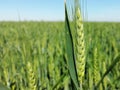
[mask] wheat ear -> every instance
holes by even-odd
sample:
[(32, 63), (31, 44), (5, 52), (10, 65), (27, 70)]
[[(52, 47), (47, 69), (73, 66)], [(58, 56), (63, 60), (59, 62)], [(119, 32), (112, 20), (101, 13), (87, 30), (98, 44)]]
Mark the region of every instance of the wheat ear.
[(76, 66), (77, 70), (78, 78), (80, 85), (82, 85), (82, 80), (84, 76), (85, 68), (85, 50), (84, 37), (84, 33), (83, 26), (82, 17), (80, 11), (79, 7), (78, 9), (77, 7), (76, 14), (76, 26), (77, 32), (76, 36), (77, 34), (76, 48), (77, 49), (76, 52), (77, 52), (76, 55)]
[(27, 65), (28, 72), (28, 76), (29, 84), (28, 82), (29, 86), (29, 89), (32, 90), (36, 90), (36, 85), (35, 74), (34, 73), (30, 62), (28, 62)]

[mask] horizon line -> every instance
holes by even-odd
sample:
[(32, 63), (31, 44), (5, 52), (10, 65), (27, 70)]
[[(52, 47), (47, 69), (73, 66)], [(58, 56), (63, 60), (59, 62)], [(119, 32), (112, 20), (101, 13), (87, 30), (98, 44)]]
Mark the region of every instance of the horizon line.
[[(0, 20), (0, 22), (64, 22), (66, 20)], [(101, 22), (105, 22), (112, 23), (112, 22), (116, 23), (120, 23), (120, 21), (103, 21), (99, 20), (101, 21), (97, 20), (99, 21), (95, 20), (95, 21), (90, 20), (88, 21), (82, 21), (85, 22), (97, 22), (95, 23)]]

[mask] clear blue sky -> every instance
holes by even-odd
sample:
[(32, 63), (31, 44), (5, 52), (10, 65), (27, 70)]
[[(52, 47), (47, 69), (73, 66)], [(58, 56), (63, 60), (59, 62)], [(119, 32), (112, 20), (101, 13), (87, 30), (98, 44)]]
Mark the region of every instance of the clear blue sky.
[[(38, 20), (53, 21), (60, 20), (64, 20), (64, 0), (0, 0), (0, 21), (7, 20)], [(84, 5), (85, 17), (86, 20), (91, 21), (120, 21), (120, 0), (87, 0), (87, 4)], [(87, 11), (87, 13), (85, 12)], [(87, 10), (86, 9), (87, 7)]]

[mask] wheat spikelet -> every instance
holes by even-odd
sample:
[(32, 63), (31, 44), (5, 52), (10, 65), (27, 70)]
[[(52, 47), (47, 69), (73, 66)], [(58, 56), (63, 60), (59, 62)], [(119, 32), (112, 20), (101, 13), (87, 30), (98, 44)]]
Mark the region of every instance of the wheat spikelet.
[(29, 86), (30, 90), (36, 90), (36, 86), (35, 75), (34, 73), (31, 65), (29, 61), (27, 64), (28, 74)]
[(82, 17), (80, 11), (79, 7), (78, 9), (77, 7), (76, 16), (76, 24), (77, 34), (76, 47), (77, 51), (76, 49), (76, 65), (78, 77), (79, 82), (82, 86), (82, 80), (84, 76), (85, 68), (85, 51), (84, 36), (83, 26)]

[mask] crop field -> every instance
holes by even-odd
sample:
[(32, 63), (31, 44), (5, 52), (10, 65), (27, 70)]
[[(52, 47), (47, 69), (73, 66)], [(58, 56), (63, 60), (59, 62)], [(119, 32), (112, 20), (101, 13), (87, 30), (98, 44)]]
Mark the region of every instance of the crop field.
[[(66, 46), (69, 46), (69, 42), (68, 44), (66, 43), (65, 24), (64, 22), (0, 22), (0, 83), (6, 86), (12, 90), (73, 90), (74, 86), (74, 84), (69, 73), (69, 69), (68, 64), (69, 59), (67, 57)], [(86, 52), (85, 50), (86, 58), (85, 73), (83, 82), (82, 84), (83, 90), (93, 90), (94, 86), (103, 78), (102, 82), (98, 85), (99, 90), (119, 90), (120, 88), (120, 61), (116, 60), (119, 59), (120, 46), (120, 23), (104, 23), (91, 22), (87, 23), (84, 23), (84, 30), (85, 44)], [(74, 29), (72, 31), (74, 34)], [(117, 63), (114, 62), (117, 61)]]

